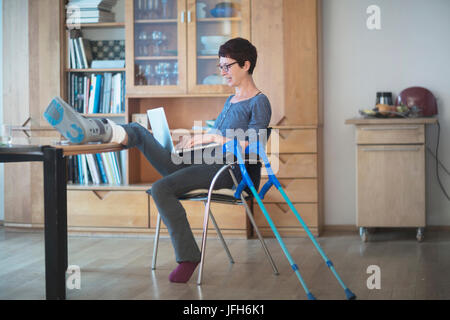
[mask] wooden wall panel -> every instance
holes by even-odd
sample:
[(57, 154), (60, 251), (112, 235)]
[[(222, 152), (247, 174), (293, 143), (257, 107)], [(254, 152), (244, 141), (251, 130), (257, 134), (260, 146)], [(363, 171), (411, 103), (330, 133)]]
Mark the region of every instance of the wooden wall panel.
[(30, 0), (29, 5), (29, 61), (30, 65), (29, 76), (30, 103), (31, 127), (49, 127), (48, 123), (43, 116), (43, 114), (51, 99), (56, 95), (60, 95), (60, 84), (61, 80), (60, 71), (60, 31), (60, 1), (50, 0), (42, 0), (36, 1)]
[(285, 97), (284, 93), (285, 81), (284, 73), (285, 63), (283, 57), (283, 0), (258, 0), (252, 2), (252, 27), (251, 40), (258, 50), (258, 58), (254, 74), (254, 78), (256, 85), (261, 91), (267, 95), (271, 103), (272, 111), (271, 125), (276, 125), (281, 121), (285, 114)]
[[(4, 106), (3, 110), (5, 123), (17, 126), (24, 125), (30, 116), (32, 121), (26, 124), (33, 130), (27, 132), (28, 137), (20, 131), (13, 132), (13, 143), (20, 144), (46, 144), (58, 138), (51, 132), (37, 130), (43, 127), (50, 127), (42, 115), (51, 98), (60, 93), (60, 2), (52, 0), (3, 0), (3, 14), (4, 20), (3, 35), (4, 43), (3, 48)], [(43, 224), (43, 179), (42, 164), (34, 163), (5, 164), (5, 224), (10, 223)]]
[[(28, 25), (28, 0), (3, 0), (3, 99), (3, 116), (4, 123), (15, 125), (20, 125), (30, 116), (29, 109), (29, 47), (28, 38), (29, 34)], [(17, 21), (20, 17), (21, 21)]]
[(318, 122), (318, 57), (317, 4), (318, 0), (283, 0), (284, 44), (284, 60), (289, 62), (285, 67), (285, 84), (284, 88), (285, 100), (285, 118), (281, 125), (316, 125)]
[(273, 111), (271, 125), (316, 125), (320, 122), (319, 95), (319, 31), (318, 20), (319, 0), (259, 0), (252, 2), (252, 41), (258, 49), (258, 60), (254, 77), (257, 85), (270, 99)]

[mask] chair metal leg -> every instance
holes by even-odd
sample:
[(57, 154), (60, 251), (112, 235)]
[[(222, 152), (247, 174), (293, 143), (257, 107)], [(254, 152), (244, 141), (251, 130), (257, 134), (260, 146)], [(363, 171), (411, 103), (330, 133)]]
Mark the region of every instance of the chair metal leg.
[[(243, 195), (241, 193), (241, 200), (246, 210), (247, 215), (249, 219), (252, 224), (255, 231), (263, 248), (264, 251), (272, 267), (273, 271), (275, 275), (279, 275), (279, 272), (272, 257), (258, 228), (254, 219), (251, 211)], [(234, 174), (230, 168), (229, 172), (237, 188), (238, 185), (237, 180)]]
[[(228, 247), (220, 230), (210, 209), (209, 211), (209, 215), (216, 231), (221, 242), (228, 256), (229, 260), (231, 264), (234, 264), (234, 261), (232, 257)], [(206, 207), (206, 202), (204, 202), (204, 203)]]
[(205, 206), (205, 210), (203, 226), (202, 244), (201, 247), (201, 257), (198, 276), (197, 285), (201, 285), (202, 279), (203, 270), (206, 247), (207, 234), (209, 217), (209, 213), (210, 203), (209, 198), (208, 201), (206, 205)]
[(226, 165), (221, 168), (216, 174), (212, 180), (208, 193), (207, 203), (206, 201), (204, 216), (203, 231), (201, 251), (201, 259), (200, 263), (198, 276), (197, 285), (201, 285), (204, 265), (204, 261), (206, 249), (206, 243), (208, 227), (209, 215), (210, 211), (211, 197), (214, 186), (218, 178), (226, 169), (230, 167), (230, 165)]
[(158, 249), (159, 239), (160, 232), (161, 218), (160, 214), (158, 213), (157, 219), (157, 223), (155, 232), (154, 245), (153, 251), (152, 266), (152, 270), (155, 270), (156, 268), (157, 253)]

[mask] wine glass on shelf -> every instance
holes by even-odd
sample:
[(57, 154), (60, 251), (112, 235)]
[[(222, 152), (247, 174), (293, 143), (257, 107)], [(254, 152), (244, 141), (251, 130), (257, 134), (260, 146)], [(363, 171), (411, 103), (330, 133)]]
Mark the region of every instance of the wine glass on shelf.
[(170, 85), (170, 70), (171, 64), (168, 62), (159, 62), (155, 67), (155, 72), (159, 79), (159, 85), (162, 86), (166, 85)]
[(161, 7), (162, 5), (161, 12), (161, 17), (162, 19), (166, 19), (169, 18), (169, 14), (168, 9), (169, 11), (168, 4), (168, 0), (161, 0)]
[(149, 19), (157, 19), (159, 15), (160, 7), (160, 0), (147, 0), (148, 16)]
[(172, 66), (172, 71), (170, 75), (172, 84), (173, 83), (178, 84), (178, 62), (174, 62)]
[(145, 72), (144, 74), (147, 81), (147, 85), (153, 85), (155, 81), (154, 76), (155, 75), (151, 64), (147, 64), (145, 68)]
[(148, 36), (147, 32), (143, 30), (139, 33), (138, 38), (139, 42), (138, 47), (138, 55), (141, 56), (148, 56), (149, 52), (148, 47)]
[(136, 15), (135, 13), (136, 19), (141, 19), (145, 18), (145, 8), (146, 0), (136, 0), (137, 3), (136, 8)]
[(162, 52), (161, 47), (161, 45), (165, 43), (167, 39), (166, 35), (164, 34), (160, 31), (153, 31), (151, 35), (151, 39), (153, 44), (154, 44), (153, 53), (153, 55), (158, 56), (160, 56)]

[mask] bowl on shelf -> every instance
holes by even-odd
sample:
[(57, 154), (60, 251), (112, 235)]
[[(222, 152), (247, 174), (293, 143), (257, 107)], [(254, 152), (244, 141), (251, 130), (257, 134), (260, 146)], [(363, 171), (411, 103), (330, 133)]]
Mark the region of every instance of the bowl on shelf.
[(234, 3), (230, 2), (221, 2), (216, 5), (210, 12), (213, 17), (218, 17), (216, 18), (223, 17), (231, 17), (235, 16), (237, 11)]
[(206, 51), (213, 52), (218, 52), (220, 45), (221, 45), (226, 42), (229, 38), (230, 37), (224, 36), (202, 36), (200, 39)]

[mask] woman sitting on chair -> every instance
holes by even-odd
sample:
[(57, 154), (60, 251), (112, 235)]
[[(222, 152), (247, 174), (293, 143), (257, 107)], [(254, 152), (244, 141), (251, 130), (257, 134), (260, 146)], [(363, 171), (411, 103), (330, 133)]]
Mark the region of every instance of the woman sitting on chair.
[[(224, 164), (175, 164), (172, 160), (173, 154), (161, 146), (147, 129), (136, 123), (118, 125), (109, 120), (97, 123), (104, 128), (100, 128), (113, 137), (102, 140), (121, 144), (126, 148), (137, 147), (151, 164), (163, 177), (152, 185), (151, 193), (163, 221), (167, 227), (174, 248), (176, 260), (179, 265), (170, 273), (169, 281), (185, 283), (190, 279), (200, 261), (201, 253), (195, 240), (187, 219), (185, 210), (177, 198), (195, 189), (209, 189), (213, 177)], [(212, 142), (223, 144), (231, 139), (227, 134), (232, 130), (240, 129), (246, 132), (253, 130), (257, 132), (267, 129), (271, 116), (271, 107), (268, 98), (257, 89), (252, 76), (257, 60), (257, 50), (249, 41), (241, 38), (234, 38), (222, 45), (219, 50), (219, 69), (227, 84), (235, 89), (235, 94), (231, 95), (226, 101), (222, 111), (215, 122), (213, 131), (206, 134), (183, 138), (176, 148), (188, 148), (196, 145)], [(79, 115), (74, 116), (72, 108), (63, 105), (65, 117), (70, 118), (70, 121), (59, 120), (53, 122), (51, 104), (47, 110), (45, 116), (53, 126), (66, 136), (69, 129), (75, 125), (79, 128), (85, 127), (82, 122), (87, 120)], [(216, 189), (232, 188), (234, 184), (230, 175), (221, 175), (215, 184)], [(260, 184), (260, 165), (248, 165), (248, 172), (256, 187)], [(238, 166), (233, 171), (239, 180), (241, 176)], [(85, 130), (84, 135), (89, 136), (89, 131)], [(245, 140), (240, 143), (245, 146)], [(54, 108), (61, 108), (60, 104)], [(69, 117), (65, 115), (72, 113)]]

